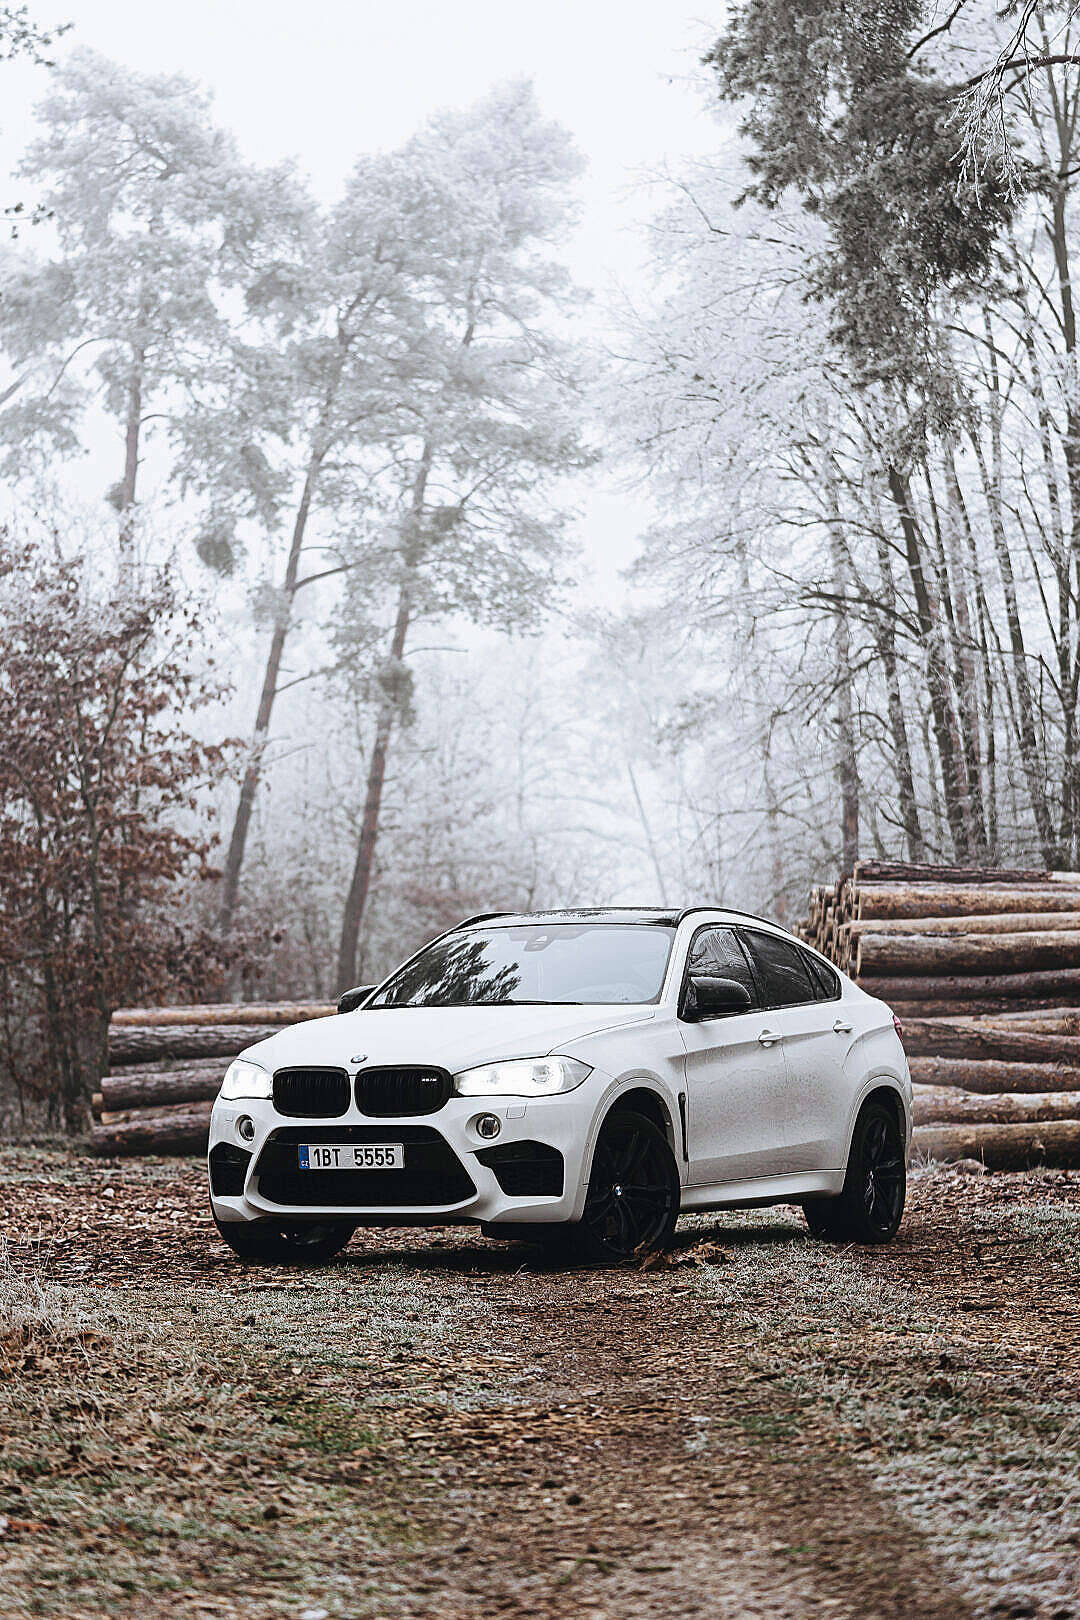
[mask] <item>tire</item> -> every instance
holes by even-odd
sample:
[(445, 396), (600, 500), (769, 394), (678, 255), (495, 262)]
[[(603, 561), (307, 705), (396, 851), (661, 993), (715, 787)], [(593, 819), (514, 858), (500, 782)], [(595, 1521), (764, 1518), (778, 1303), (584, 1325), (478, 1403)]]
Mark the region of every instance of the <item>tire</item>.
[(871, 1099), (860, 1111), (853, 1133), (843, 1191), (835, 1198), (808, 1201), (802, 1206), (811, 1234), (828, 1241), (878, 1245), (893, 1240), (900, 1225), (906, 1197), (906, 1172), (903, 1134), (892, 1108)]
[(802, 1208), (809, 1231), (813, 1237), (828, 1241), (834, 1237), (836, 1224), (835, 1204), (840, 1200), (832, 1198), (806, 1201)]
[(619, 1110), (606, 1117), (597, 1140), (583, 1214), (577, 1229), (577, 1247), (591, 1260), (603, 1263), (616, 1263), (647, 1255), (671, 1244), (679, 1212), (681, 1188), (677, 1163), (664, 1133), (649, 1118), (628, 1110)]
[(356, 1229), (354, 1223), (346, 1221), (313, 1221), (284, 1225), (271, 1222), (220, 1222), (214, 1215), (215, 1224), (222, 1239), (239, 1259), (256, 1264), (321, 1265), (330, 1260), (346, 1246)]

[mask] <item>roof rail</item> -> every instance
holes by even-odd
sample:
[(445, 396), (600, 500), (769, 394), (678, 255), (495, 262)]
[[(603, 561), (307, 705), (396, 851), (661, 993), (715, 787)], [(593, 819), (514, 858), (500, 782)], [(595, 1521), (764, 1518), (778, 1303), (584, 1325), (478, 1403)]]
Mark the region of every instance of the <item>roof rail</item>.
[[(734, 915), (765, 923), (774, 927), (782, 927), (773, 918), (717, 903), (712, 905), (702, 905), (684, 908), (671, 914), (676, 924), (695, 914), (721, 911)], [(469, 916), (452, 926), (447, 932), (454, 932), (473, 925), (498, 918), (519, 915), (516, 911), (503, 909)], [(587, 915), (589, 911), (608, 913), (623, 911), (656, 911), (662, 914), (666, 908), (659, 907), (609, 906), (588, 908), (570, 908), (565, 915)], [(545, 915), (559, 916), (559, 910), (554, 910)], [(530, 913), (520, 913), (526, 917)]]
[(773, 919), (762, 915), (719, 904), (683, 908), (677, 915), (678, 922), (697, 913), (722, 911), (737, 916), (766, 923), (774, 927), (784, 927)]
[(453, 932), (471, 925), (500, 917), (514, 915), (513, 911), (502, 910), (473, 915), (463, 919), (448, 931)]

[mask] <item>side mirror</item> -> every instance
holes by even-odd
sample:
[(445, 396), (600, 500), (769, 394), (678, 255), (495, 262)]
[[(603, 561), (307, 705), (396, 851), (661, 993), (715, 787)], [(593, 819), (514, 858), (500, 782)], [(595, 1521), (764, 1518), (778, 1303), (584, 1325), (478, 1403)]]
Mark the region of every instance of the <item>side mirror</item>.
[(367, 985), (349, 989), (340, 996), (337, 1003), (337, 1012), (341, 1014), (350, 1012), (359, 1008), (376, 987), (375, 985)]
[(753, 1004), (752, 997), (744, 985), (732, 979), (708, 975), (691, 975), (689, 982), (689, 987), (683, 1016), (692, 1021), (714, 1016), (751, 1010)]

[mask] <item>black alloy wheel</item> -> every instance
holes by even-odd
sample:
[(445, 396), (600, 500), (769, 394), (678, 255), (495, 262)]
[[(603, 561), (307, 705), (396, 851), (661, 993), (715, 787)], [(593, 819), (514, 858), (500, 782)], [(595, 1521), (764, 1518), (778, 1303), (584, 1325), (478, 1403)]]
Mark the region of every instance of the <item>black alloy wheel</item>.
[(320, 1265), (331, 1259), (347, 1245), (356, 1228), (354, 1222), (332, 1220), (308, 1221), (286, 1224), (271, 1222), (220, 1222), (215, 1215), (215, 1224), (221, 1237), (237, 1256), (243, 1260), (259, 1264)]
[(605, 1120), (597, 1141), (580, 1228), (582, 1244), (589, 1258), (602, 1261), (623, 1261), (648, 1254), (668, 1245), (673, 1237), (680, 1206), (680, 1184), (677, 1164), (665, 1134), (647, 1117), (628, 1110), (615, 1112)]
[(806, 1201), (803, 1209), (812, 1235), (833, 1241), (875, 1244), (891, 1241), (900, 1226), (906, 1200), (906, 1171), (903, 1133), (894, 1110), (883, 1103), (871, 1100), (861, 1110), (854, 1130), (843, 1191), (838, 1197)]

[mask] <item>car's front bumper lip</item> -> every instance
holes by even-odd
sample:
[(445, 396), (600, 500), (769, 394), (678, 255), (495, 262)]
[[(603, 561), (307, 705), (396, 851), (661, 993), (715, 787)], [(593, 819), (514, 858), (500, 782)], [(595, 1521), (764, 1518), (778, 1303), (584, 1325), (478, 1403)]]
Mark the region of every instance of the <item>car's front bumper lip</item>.
[[(269, 1099), (218, 1100), (212, 1111), (209, 1148), (225, 1142), (252, 1154), (242, 1195), (210, 1194), (218, 1221), (349, 1218), (359, 1223), (392, 1224), (395, 1217), (410, 1223), (489, 1222), (561, 1222), (579, 1218), (584, 1200), (583, 1166), (595, 1103), (581, 1093), (591, 1089), (592, 1075), (585, 1085), (562, 1095), (534, 1099), (453, 1097), (437, 1113), (392, 1119), (370, 1119), (353, 1108), (336, 1119), (300, 1119), (279, 1114)], [(260, 1193), (256, 1168), (261, 1152), (273, 1132), (288, 1129), (291, 1134), (307, 1126), (325, 1140), (334, 1128), (370, 1126), (384, 1141), (395, 1124), (405, 1128), (422, 1125), (436, 1130), (468, 1173), (476, 1191), (468, 1197), (450, 1204), (346, 1205), (341, 1203), (288, 1205), (270, 1201)], [(563, 1191), (557, 1196), (513, 1196), (503, 1191), (494, 1171), (475, 1156), (496, 1144), (476, 1133), (475, 1120), (483, 1114), (495, 1114), (501, 1125), (497, 1145), (536, 1140), (559, 1151), (564, 1162)], [(240, 1137), (236, 1124), (245, 1116), (252, 1121), (256, 1134), (247, 1142)], [(311, 1171), (313, 1181), (323, 1172)]]

